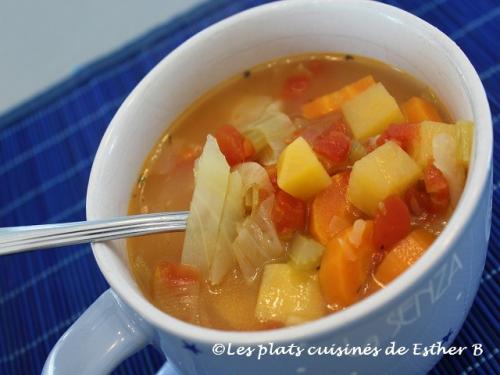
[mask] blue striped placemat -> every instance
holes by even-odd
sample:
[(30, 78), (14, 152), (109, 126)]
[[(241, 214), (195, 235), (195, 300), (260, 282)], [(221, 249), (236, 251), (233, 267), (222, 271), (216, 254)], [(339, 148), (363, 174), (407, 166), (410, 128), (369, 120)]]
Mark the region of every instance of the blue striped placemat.
[[(65, 81), (0, 118), (0, 227), (80, 220), (84, 219), (85, 196), (90, 167), (99, 142), (111, 118), (126, 96), (144, 75), (164, 56), (189, 37), (211, 24), (242, 10), (267, 2), (263, 0), (218, 0), (208, 2), (162, 26), (124, 48), (78, 71)], [(87, 244), (70, 248), (5, 256), (0, 258), (0, 374), (22, 374), (39, 373), (50, 350), (57, 340), (78, 316), (108, 287), (97, 267)], [(470, 1), (445, 1), (392, 0), (386, 2), (414, 13), (441, 29), (455, 40), (469, 57), (480, 74), (487, 91), (496, 126), (500, 115), (500, 79), (499, 70), (500, 4), (496, 0)], [(500, 166), (498, 142), (495, 146), (495, 191), (493, 203), (493, 224), (489, 251), (480, 289), (466, 323), (455, 340), (454, 345), (467, 346), (477, 342), (484, 344), (485, 353), (476, 359), (469, 354), (443, 358), (432, 372), (436, 374), (465, 373), (498, 374), (498, 275), (500, 254), (499, 197), (496, 191), (500, 184), (497, 170)], [(154, 349), (149, 348), (130, 358), (116, 370), (117, 374), (155, 373), (164, 360)]]

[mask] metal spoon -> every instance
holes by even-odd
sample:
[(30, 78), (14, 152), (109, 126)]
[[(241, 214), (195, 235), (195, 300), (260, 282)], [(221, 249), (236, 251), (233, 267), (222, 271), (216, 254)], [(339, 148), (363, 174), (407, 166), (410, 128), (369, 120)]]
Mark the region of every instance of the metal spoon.
[(71, 223), (0, 228), (0, 255), (37, 249), (62, 246), (74, 244), (104, 241), (121, 238), (139, 236), (162, 232), (177, 232), (185, 230), (188, 211), (159, 213), (121, 217), (105, 220), (76, 222)]

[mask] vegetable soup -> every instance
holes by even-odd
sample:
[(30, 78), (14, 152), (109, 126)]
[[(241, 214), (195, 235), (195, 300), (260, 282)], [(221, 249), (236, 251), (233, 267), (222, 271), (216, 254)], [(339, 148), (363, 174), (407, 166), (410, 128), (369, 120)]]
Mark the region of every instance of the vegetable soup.
[(130, 267), (142, 291), (153, 304), (166, 313), (188, 322), (221, 330), (262, 330), (303, 323), (346, 308), (393, 281), (422, 255), (445, 226), (459, 199), (465, 182), (471, 149), (473, 125), (466, 121), (455, 122), (431, 89), (406, 73), (378, 61), (358, 56), (335, 54), (309, 54), (275, 60), (252, 68), (226, 81), (197, 100), (169, 127), (148, 156), (130, 201), (129, 214), (190, 210), (185, 233), (156, 234), (127, 240)]

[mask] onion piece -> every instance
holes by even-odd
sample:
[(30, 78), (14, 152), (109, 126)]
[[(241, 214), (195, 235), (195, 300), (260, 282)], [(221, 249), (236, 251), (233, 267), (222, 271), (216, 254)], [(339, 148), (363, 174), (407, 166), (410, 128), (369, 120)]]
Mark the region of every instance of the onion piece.
[(354, 222), (351, 233), (349, 235), (349, 241), (354, 247), (359, 248), (363, 240), (363, 236), (366, 228), (366, 223), (363, 219), (358, 219)]
[(451, 208), (455, 207), (461, 195), (465, 182), (465, 168), (459, 161), (457, 158), (457, 148), (458, 146), (455, 138), (445, 133), (441, 133), (434, 136), (432, 145), (433, 147), (434, 164), (443, 174), (447, 180), (449, 187)]
[(284, 250), (271, 219), (271, 213), (274, 197), (272, 196), (262, 202), (258, 208), (247, 217), (239, 227), (237, 236), (232, 245), (235, 256), (243, 275), (247, 282), (252, 282), (266, 263), (272, 260), (280, 257), (284, 254)]
[(271, 183), (267, 171), (260, 164), (253, 162), (245, 162), (235, 167), (234, 170), (240, 174), (242, 181), (242, 195), (244, 199), (246, 209), (252, 212), (256, 209), (260, 201), (260, 194), (261, 190), (268, 193), (273, 193), (273, 187)]

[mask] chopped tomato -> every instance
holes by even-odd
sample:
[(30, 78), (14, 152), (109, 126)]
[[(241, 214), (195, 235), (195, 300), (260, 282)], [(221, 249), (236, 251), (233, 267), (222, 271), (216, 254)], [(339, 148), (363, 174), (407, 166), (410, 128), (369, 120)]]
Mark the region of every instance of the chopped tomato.
[(375, 215), (374, 222), (374, 229), (373, 238), (374, 244), (378, 249), (383, 250), (389, 248), (410, 233), (411, 225), (411, 220), (410, 213), (406, 204), (399, 196), (390, 196), (384, 200)]
[(405, 200), (413, 214), (419, 216), (426, 214), (438, 214), (442, 213), (448, 208), (450, 200), (449, 187), (446, 178), (438, 168), (431, 164), (424, 169), (424, 179), (408, 189), (405, 194)]
[(310, 75), (305, 74), (298, 74), (288, 78), (285, 82), (283, 88), (283, 92), (282, 94), (285, 99), (295, 99), (300, 96), (309, 88), (311, 81)]
[(269, 165), (271, 166), (266, 166), (265, 168), (268, 174), (270, 181), (273, 186), (275, 191), (277, 191), (279, 188), (277, 182), (277, 166), (275, 165)]
[(446, 179), (443, 174), (438, 168), (431, 164), (424, 169), (424, 181), (427, 192), (431, 194), (434, 193), (440, 193), (444, 191), (448, 191), (448, 184)]
[(410, 187), (405, 193), (404, 198), (411, 212), (416, 216), (421, 216), (432, 211), (431, 202), (429, 195), (426, 191), (422, 181)]
[(307, 210), (306, 203), (290, 195), (282, 190), (278, 190), (275, 196), (274, 202), (271, 214), (272, 220), (278, 233), (283, 236), (291, 235), (295, 231), (304, 229), (306, 221), (306, 212)]
[(342, 133), (348, 136), (349, 134), (349, 129), (345, 123), (341, 121), (337, 121), (339, 122), (334, 122), (331, 126), (330, 132), (331, 131), (337, 131)]
[(431, 164), (428, 165), (424, 171), (424, 182), (426, 191), (430, 196), (431, 205), (434, 213), (438, 213), (444, 211), (448, 207), (450, 199), (449, 186), (446, 178), (443, 174), (438, 168)]
[(325, 62), (321, 60), (317, 60), (313, 59), (313, 60), (308, 61), (305, 63), (305, 67), (314, 74), (316, 75), (320, 74), (324, 71), (325, 67)]
[(234, 127), (230, 125), (224, 125), (219, 128), (215, 134), (216, 139), (220, 149), (230, 166), (232, 166), (249, 160), (254, 156), (255, 151), (250, 141), (246, 138)]
[(317, 139), (323, 134), (330, 129), (330, 125), (326, 123), (322, 123), (320, 124), (316, 124), (308, 125), (303, 128), (298, 130), (296, 136), (297, 137), (301, 136), (303, 138), (311, 145), (313, 145), (316, 139)]
[(407, 152), (410, 152), (414, 140), (418, 134), (418, 124), (413, 124), (410, 123), (406, 124), (394, 124), (389, 127), (377, 140), (377, 146), (380, 146), (386, 142), (392, 140), (398, 143), (401, 148)]
[(166, 261), (162, 261), (157, 267), (156, 271), (159, 278), (169, 286), (183, 286), (191, 284), (198, 283), (200, 276), (198, 271), (195, 267), (187, 265), (181, 264)]
[(341, 132), (336, 130), (332, 130), (327, 132), (326, 134), (322, 135), (315, 140), (313, 146), (313, 150), (319, 154), (335, 162), (339, 163), (343, 162), (347, 160), (349, 155), (351, 144), (351, 139)]

